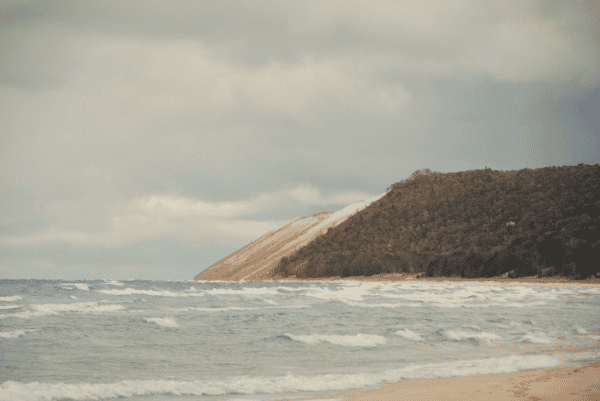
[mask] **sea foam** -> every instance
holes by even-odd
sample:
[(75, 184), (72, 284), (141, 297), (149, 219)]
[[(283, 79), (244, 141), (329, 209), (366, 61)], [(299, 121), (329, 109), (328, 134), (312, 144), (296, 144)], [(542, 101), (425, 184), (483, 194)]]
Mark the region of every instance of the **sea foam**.
[(7, 302), (11, 302), (16, 301), (22, 299), (22, 297), (15, 295), (16, 296), (0, 297), (0, 301)]
[(399, 330), (394, 334), (401, 336), (406, 339), (414, 341), (420, 341), (424, 339), (418, 334), (410, 330), (406, 329), (401, 329), (403, 330)]
[(230, 394), (278, 394), (286, 392), (311, 391), (338, 391), (379, 385), (404, 379), (446, 377), (506, 373), (526, 369), (544, 368), (557, 366), (560, 362), (557, 358), (544, 355), (529, 355), (473, 360), (462, 360), (433, 364), (411, 364), (395, 369), (374, 373), (332, 374), (313, 376), (302, 376), (289, 373), (285, 376), (262, 376), (256, 377), (240, 376), (222, 380), (204, 380), (186, 381), (164, 380), (134, 380), (111, 383), (58, 383), (54, 384), (34, 382), (30, 383), (8, 381), (0, 384), (0, 401), (49, 401), (59, 399), (84, 400), (96, 400), (108, 398), (123, 398), (139, 395), (162, 394), (180, 395), (211, 396)]
[(99, 292), (111, 295), (128, 295), (139, 294), (152, 296), (175, 297), (199, 297), (204, 296), (204, 293), (182, 292), (161, 291), (153, 290), (139, 290), (131, 288), (127, 288), (122, 290), (117, 289), (107, 290), (97, 290)]
[(174, 328), (179, 327), (179, 326), (173, 317), (169, 317), (165, 318), (148, 318), (144, 319), (145, 321), (150, 323), (154, 323), (161, 326), (170, 327)]
[(29, 305), (27, 310), (13, 314), (1, 315), (0, 318), (15, 317), (28, 319), (28, 318), (67, 313), (101, 313), (121, 311), (126, 308), (124, 306), (116, 304), (105, 304), (99, 305), (99, 302), (77, 302), (73, 303), (63, 304), (54, 303)]
[(323, 342), (331, 343), (331, 344), (344, 346), (367, 347), (374, 347), (380, 344), (384, 344), (387, 342), (386, 338), (378, 335), (361, 334), (361, 333), (354, 336), (350, 335), (329, 335), (321, 334), (301, 335), (297, 335), (286, 333), (287, 337), (295, 341), (302, 342), (311, 345), (317, 345)]

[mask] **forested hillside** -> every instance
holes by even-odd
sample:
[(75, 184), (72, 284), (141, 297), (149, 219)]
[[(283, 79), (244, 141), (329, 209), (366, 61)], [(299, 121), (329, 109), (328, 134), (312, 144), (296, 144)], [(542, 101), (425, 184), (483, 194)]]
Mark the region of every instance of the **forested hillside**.
[(430, 276), (492, 277), (509, 272), (511, 276), (556, 275), (585, 278), (600, 270), (600, 164), (553, 167), (504, 172), (488, 169), (444, 174), (415, 172), (408, 181), (394, 184), (390, 192), (378, 201), (280, 262), (275, 272), (278, 277), (312, 277), (368, 275), (397, 272), (424, 272)]

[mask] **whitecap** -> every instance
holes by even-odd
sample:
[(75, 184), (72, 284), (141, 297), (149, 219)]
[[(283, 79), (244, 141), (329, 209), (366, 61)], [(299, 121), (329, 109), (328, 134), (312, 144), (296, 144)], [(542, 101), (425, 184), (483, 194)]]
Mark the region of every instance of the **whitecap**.
[(587, 331), (584, 329), (580, 327), (576, 327), (575, 330), (578, 334), (587, 334)]
[(22, 299), (22, 297), (15, 295), (16, 296), (0, 297), (0, 301), (9, 302), (17, 301), (18, 300)]
[(56, 303), (28, 305), (29, 310), (12, 314), (2, 315), (0, 318), (10, 317), (27, 318), (37, 317), (51, 315), (55, 315), (67, 313), (103, 313), (120, 311), (126, 308), (125, 307), (117, 304), (105, 305), (98, 305), (98, 302), (74, 302), (76, 303), (60, 304)]
[(507, 373), (521, 370), (553, 367), (559, 364), (558, 358), (543, 355), (513, 356), (475, 360), (471, 359), (432, 364), (410, 364), (400, 368), (373, 373), (331, 374), (312, 376), (293, 375), (289, 373), (285, 376), (265, 376), (261, 377), (241, 376), (218, 380), (177, 381), (173, 380), (129, 380), (113, 383), (47, 383), (33, 382), (29, 383), (6, 381), (0, 385), (0, 399), (27, 401), (47, 401), (55, 399), (96, 400), (111, 398), (123, 398), (136, 396), (168, 394), (172, 396), (188, 395), (201, 396), (219, 396), (229, 394), (277, 394), (302, 391), (339, 391), (380, 385), (386, 382), (393, 382), (405, 379), (428, 378)]
[(374, 347), (380, 344), (385, 344), (387, 341), (384, 336), (364, 334), (359, 333), (356, 335), (333, 335), (321, 334), (301, 335), (297, 335), (286, 333), (286, 336), (295, 341), (302, 342), (311, 345), (317, 345), (323, 342), (332, 343), (330, 344), (345, 346)]
[(446, 338), (457, 341), (467, 340), (468, 339), (481, 340), (488, 345), (492, 345), (494, 340), (499, 340), (502, 338), (494, 333), (480, 332), (472, 332), (449, 330), (444, 330), (442, 333)]
[[(79, 283), (64, 283), (62, 284), (65, 288), (66, 289), (73, 289), (73, 287), (74, 287), (80, 290), (89, 291), (89, 287), (87, 284)], [(66, 288), (69, 287), (71, 288)]]
[(419, 334), (407, 329), (403, 329), (401, 330), (397, 330), (395, 334), (403, 337), (406, 339), (414, 341), (420, 341), (423, 339)]
[(4, 306), (0, 306), (0, 310), (5, 310), (16, 309), (22, 307), (22, 305), (6, 305)]
[(26, 334), (26, 332), (22, 330), (15, 330), (17, 331), (9, 332), (0, 332), (0, 338), (18, 338), (18, 337)]
[(153, 296), (176, 297), (188, 297), (192, 296), (197, 297), (204, 296), (204, 293), (180, 292), (163, 291), (149, 290), (139, 290), (131, 288), (127, 288), (122, 290), (117, 289), (109, 290), (97, 290), (99, 292), (111, 295), (127, 295), (140, 294)]
[(179, 326), (173, 317), (169, 317), (165, 318), (148, 318), (144, 319), (145, 321), (150, 323), (154, 323), (161, 326), (170, 327), (174, 328), (179, 327)]
[(522, 337), (521, 342), (528, 342), (534, 344), (548, 344), (552, 343), (552, 339), (548, 338), (546, 334), (542, 332), (536, 332), (538, 333), (533, 333), (527, 334)]

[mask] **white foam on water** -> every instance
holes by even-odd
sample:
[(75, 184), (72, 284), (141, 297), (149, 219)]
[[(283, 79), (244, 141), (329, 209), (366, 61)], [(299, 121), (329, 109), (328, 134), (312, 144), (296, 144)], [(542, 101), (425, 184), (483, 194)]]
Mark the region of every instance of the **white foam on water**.
[(459, 341), (470, 339), (481, 340), (488, 345), (492, 345), (494, 340), (499, 340), (502, 338), (494, 333), (478, 332), (473, 332), (450, 330), (445, 330), (441, 332), (445, 337), (452, 340)]
[(521, 342), (528, 342), (534, 344), (549, 344), (553, 342), (552, 339), (548, 338), (546, 334), (542, 332), (536, 332), (538, 333), (533, 333), (527, 334), (522, 337)]
[(28, 319), (28, 318), (67, 313), (103, 313), (120, 311), (126, 308), (125, 307), (117, 304), (105, 305), (98, 305), (98, 302), (74, 302), (76, 303), (60, 304), (55, 303), (45, 304), (36, 304), (28, 306), (29, 310), (12, 314), (2, 315), (0, 318), (15, 317)]
[(414, 341), (422, 341), (423, 339), (419, 334), (407, 329), (403, 329), (395, 332), (395, 334), (401, 336), (406, 339)]
[(367, 308), (408, 308), (423, 307), (423, 304), (413, 303), (399, 303), (395, 304), (389, 303), (363, 303), (343, 300), (342, 302), (348, 305), (353, 306)]
[(197, 396), (235, 394), (279, 394), (287, 392), (308, 391), (338, 391), (379, 385), (404, 379), (448, 377), (506, 373), (526, 369), (547, 368), (557, 366), (560, 362), (557, 358), (544, 355), (528, 355), (474, 360), (462, 360), (433, 364), (409, 364), (400, 368), (373, 373), (335, 374), (312, 376), (303, 376), (295, 375), (259, 377), (241, 376), (218, 381), (204, 380), (186, 381), (164, 380), (131, 380), (112, 383), (41, 383), (37, 382), (27, 383), (8, 381), (0, 384), (0, 401), (48, 401), (60, 399), (83, 400), (97, 400), (109, 398), (121, 398), (154, 394), (187, 395)]
[(587, 334), (587, 331), (584, 329), (580, 327), (576, 327), (575, 330), (577, 333), (583, 335), (583, 334)]
[[(229, 289), (223, 288), (213, 289), (206, 291), (206, 295), (230, 295), (253, 296), (276, 295), (280, 294), (276, 287), (266, 288), (267, 287), (259, 288), (255, 288), (249, 287), (238, 290), (236, 289)], [(289, 291), (293, 291), (300, 290), (293, 287), (287, 287)], [(281, 288), (287, 288), (285, 287), (278, 287)]]
[(97, 290), (99, 292), (111, 295), (127, 295), (140, 294), (153, 296), (174, 297), (191, 297), (189, 296), (197, 297), (204, 296), (204, 293), (180, 292), (163, 291), (149, 290), (139, 290), (131, 288), (127, 288), (122, 290), (117, 289), (109, 290)]
[(259, 307), (201, 307), (172, 308), (167, 310), (171, 311), (184, 312), (189, 311), (212, 312), (220, 312), (237, 311), (254, 310), (277, 309), (299, 309), (310, 308), (310, 305), (288, 305), (284, 306), (278, 305), (280, 306), (267, 307), (269, 306)]
[[(89, 291), (89, 287), (87, 284), (79, 283), (64, 283), (62, 284), (65, 288), (66, 289), (73, 289), (73, 287), (78, 289), (80, 290)], [(69, 287), (71, 288), (66, 288)]]
[(75, 295), (71, 295), (70, 298), (75, 300), (78, 299)]
[(174, 328), (179, 327), (179, 326), (173, 317), (168, 317), (166, 318), (148, 318), (144, 319), (145, 321), (150, 323), (154, 323), (161, 326)]
[(118, 286), (122, 286), (125, 284), (115, 280), (108, 280), (104, 282), (106, 282), (106, 284)]
[(15, 330), (17, 331), (9, 332), (0, 332), (0, 338), (18, 338), (18, 337), (26, 334), (26, 331), (20, 330)]
[(592, 339), (595, 340), (600, 340), (600, 336), (596, 335), (592, 335), (588, 337)]
[(376, 294), (381, 297), (401, 299), (406, 301), (417, 302), (437, 307), (452, 308), (510, 307), (515, 308), (527, 308), (537, 306), (543, 306), (555, 300), (561, 293), (554, 291), (541, 290), (525, 287), (505, 287), (480, 283), (471, 283), (467, 286), (461, 283), (436, 283), (414, 282), (401, 282), (393, 286), (381, 287), (384, 291)]
[(0, 297), (0, 301), (7, 302), (11, 302), (16, 301), (22, 299), (22, 297), (15, 295), (16, 296)]
[(16, 309), (22, 307), (22, 305), (6, 305), (4, 306), (0, 306), (0, 310), (5, 310)]
[(301, 335), (297, 335), (286, 333), (286, 336), (295, 341), (302, 342), (311, 345), (317, 345), (323, 342), (331, 343), (331, 344), (344, 346), (365, 347), (375, 347), (378, 345), (387, 343), (387, 338), (377, 335), (363, 334), (359, 333), (356, 335), (331, 335), (321, 334)]

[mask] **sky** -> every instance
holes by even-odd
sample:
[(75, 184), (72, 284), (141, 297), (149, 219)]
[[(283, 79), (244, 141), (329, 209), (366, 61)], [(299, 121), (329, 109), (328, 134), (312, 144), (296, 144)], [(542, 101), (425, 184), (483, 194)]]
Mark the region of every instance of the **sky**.
[(450, 172), (480, 169), (513, 170), (600, 162), (600, 10), (597, 1), (382, 0), (378, 1), (181, 1), (126, 0), (112, 1), (8, 1), (0, 2), (0, 279), (129, 279), (186, 280), (264, 234), (302, 216), (339, 210), (351, 203), (372, 198), (420, 168)]

